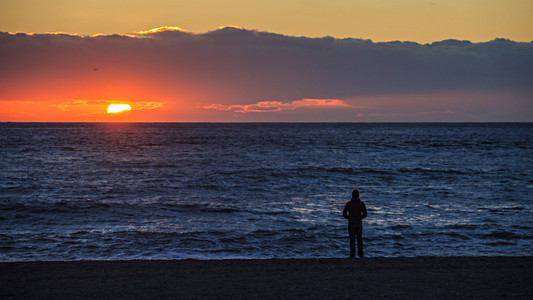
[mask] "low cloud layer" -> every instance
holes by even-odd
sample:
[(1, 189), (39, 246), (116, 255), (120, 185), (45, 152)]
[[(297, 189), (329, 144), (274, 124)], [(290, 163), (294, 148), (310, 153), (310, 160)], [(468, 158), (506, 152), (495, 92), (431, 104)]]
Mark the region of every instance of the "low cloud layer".
[[(312, 119), (312, 115), (324, 109), (342, 111), (342, 120), (365, 115), (397, 115), (402, 113), (367, 110), (373, 106), (371, 99), (404, 98), (408, 95), (427, 95), (428, 107), (432, 99), (431, 95), (459, 95), (474, 115), (477, 110), (471, 108), (465, 95), (486, 95), (494, 92), (501, 96), (501, 103), (508, 103), (523, 115), (532, 114), (533, 66), (533, 43), (519, 43), (503, 39), (483, 43), (449, 40), (424, 45), (408, 42), (374, 43), (370, 40), (295, 37), (230, 27), (202, 34), (193, 34), (177, 28), (170, 27), (129, 35), (80, 36), (63, 34), (20, 34), (0, 33), (0, 101), (57, 101), (57, 109), (66, 109), (61, 103), (71, 103), (77, 99), (100, 99), (104, 101), (130, 101), (151, 108), (165, 110), (161, 117), (165, 120), (181, 121), (187, 116), (195, 115), (197, 120), (232, 120), (236, 113), (275, 114), (276, 112), (305, 110), (306, 118), (291, 114), (295, 121)], [(512, 102), (516, 97), (521, 98), (520, 103)]]
[(280, 101), (264, 101), (253, 104), (243, 105), (232, 105), (214, 104), (205, 106), (202, 108), (226, 111), (231, 111), (243, 113), (254, 112), (275, 112), (283, 110), (293, 110), (304, 107), (319, 108), (327, 108), (352, 107), (340, 100), (334, 99), (303, 99), (301, 100), (284, 103)]

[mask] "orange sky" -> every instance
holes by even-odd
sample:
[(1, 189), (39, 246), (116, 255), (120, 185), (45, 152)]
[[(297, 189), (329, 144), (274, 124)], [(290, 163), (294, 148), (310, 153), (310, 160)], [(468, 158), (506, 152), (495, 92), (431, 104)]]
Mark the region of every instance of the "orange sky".
[[(520, 0), (501, 1), (497, 0), (398, 1), (388, 0), (310, 2), (306, 1), (200, 1), (132, 0), (128, 1), (24, 0), (5, 0), (0, 2), (0, 31), (6, 32), (0, 38), (0, 121), (119, 122), (213, 122), (318, 121), (533, 121), (532, 94), (533, 44), (533, 24), (529, 12), (533, 10), (533, 2)], [(131, 111), (110, 115), (105, 112), (111, 103), (126, 103), (132, 106)], [(450, 38), (478, 42), (474, 44), (451, 42), (422, 45)], [(149, 32), (139, 33), (163, 25), (180, 26)], [(521, 43), (490, 41), (497, 37), (507, 38)], [(418, 43), (375, 43), (388, 40), (413, 41)], [(360, 40), (342, 40), (346, 37), (371, 39), (375, 42)], [(242, 27), (215, 28), (232, 23)], [(70, 34), (38, 34), (46, 32), (66, 32)], [(17, 35), (13, 32), (39, 33)], [(88, 35), (105, 33), (98, 37)]]

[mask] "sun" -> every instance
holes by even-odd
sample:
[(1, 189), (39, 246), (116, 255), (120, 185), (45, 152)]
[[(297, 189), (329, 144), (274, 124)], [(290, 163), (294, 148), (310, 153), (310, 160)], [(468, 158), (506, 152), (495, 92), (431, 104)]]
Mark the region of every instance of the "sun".
[(124, 111), (128, 111), (131, 110), (131, 106), (128, 104), (111, 104), (108, 106), (107, 113), (110, 114), (115, 113), (119, 113)]

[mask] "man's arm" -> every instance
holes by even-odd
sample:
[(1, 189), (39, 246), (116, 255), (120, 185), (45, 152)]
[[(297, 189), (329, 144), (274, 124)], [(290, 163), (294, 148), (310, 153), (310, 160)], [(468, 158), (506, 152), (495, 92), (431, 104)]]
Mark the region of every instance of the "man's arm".
[(349, 219), (348, 212), (349, 208), (348, 207), (348, 203), (346, 203), (346, 204), (343, 211), (343, 217), (347, 219)]
[(361, 219), (365, 219), (363, 218), (367, 217), (367, 212), (365, 204), (362, 202), (361, 201), (362, 207), (362, 214)]

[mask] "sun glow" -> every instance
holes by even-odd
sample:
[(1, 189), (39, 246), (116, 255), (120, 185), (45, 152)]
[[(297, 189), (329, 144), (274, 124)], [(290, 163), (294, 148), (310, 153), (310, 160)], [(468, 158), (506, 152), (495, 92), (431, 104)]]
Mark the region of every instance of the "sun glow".
[(114, 113), (118, 113), (131, 110), (131, 106), (128, 104), (111, 104), (108, 106), (107, 113), (109, 114)]

